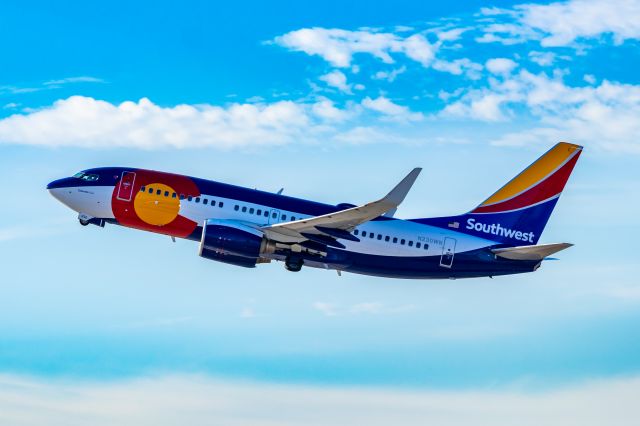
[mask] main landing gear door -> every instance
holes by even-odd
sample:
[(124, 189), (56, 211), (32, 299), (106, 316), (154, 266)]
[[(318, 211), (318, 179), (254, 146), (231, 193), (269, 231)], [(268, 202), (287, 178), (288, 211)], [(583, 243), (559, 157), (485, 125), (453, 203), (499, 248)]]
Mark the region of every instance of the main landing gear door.
[(134, 172), (130, 172), (124, 171), (120, 180), (118, 191), (117, 199), (123, 201), (131, 201), (132, 197), (136, 174)]
[(445, 238), (440, 263), (440, 267), (450, 268), (452, 267), (455, 251), (456, 244), (456, 240), (452, 238)]

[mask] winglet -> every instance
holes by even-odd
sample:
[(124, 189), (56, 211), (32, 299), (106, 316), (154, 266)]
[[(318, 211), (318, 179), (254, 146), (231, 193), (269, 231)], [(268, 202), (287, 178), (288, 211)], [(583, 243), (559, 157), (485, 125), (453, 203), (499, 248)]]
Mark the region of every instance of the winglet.
[(386, 203), (392, 204), (396, 207), (402, 203), (411, 188), (415, 182), (418, 176), (422, 170), (422, 168), (414, 168), (410, 173), (387, 194), (381, 201), (383, 201)]

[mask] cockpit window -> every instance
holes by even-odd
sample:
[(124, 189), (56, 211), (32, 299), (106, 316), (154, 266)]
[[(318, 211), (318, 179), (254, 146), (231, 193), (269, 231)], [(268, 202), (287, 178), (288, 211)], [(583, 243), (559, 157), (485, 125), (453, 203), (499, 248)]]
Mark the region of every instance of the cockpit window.
[(93, 182), (98, 180), (99, 179), (99, 175), (95, 174), (89, 174), (82, 172), (78, 172), (72, 177), (77, 178), (86, 181)]

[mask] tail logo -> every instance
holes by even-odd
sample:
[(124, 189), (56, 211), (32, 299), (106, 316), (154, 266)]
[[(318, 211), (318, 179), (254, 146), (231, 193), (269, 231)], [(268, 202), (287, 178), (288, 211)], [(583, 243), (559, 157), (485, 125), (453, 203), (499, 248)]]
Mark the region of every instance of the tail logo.
[(532, 232), (524, 232), (503, 227), (500, 223), (487, 224), (478, 222), (473, 218), (468, 218), (466, 228), (468, 230), (474, 230), (478, 232), (510, 238), (521, 241), (526, 242), (534, 243), (535, 234)]

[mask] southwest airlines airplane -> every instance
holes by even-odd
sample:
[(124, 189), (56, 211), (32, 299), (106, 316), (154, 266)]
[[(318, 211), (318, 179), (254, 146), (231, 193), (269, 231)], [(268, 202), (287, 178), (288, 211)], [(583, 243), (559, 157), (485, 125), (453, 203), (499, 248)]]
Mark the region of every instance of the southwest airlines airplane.
[(51, 183), (46, 187), (56, 199), (77, 212), (82, 225), (94, 224), (102, 227), (107, 223), (198, 241), (200, 257), (243, 267), (251, 267), (276, 260), (284, 262), (288, 271), (299, 271), (304, 266), (393, 278), (461, 278), (495, 276), (535, 271), (547, 256), (571, 246), (567, 243), (538, 244), (539, 238), (580, 155), (583, 147), (560, 142), (504, 186), (471, 211), (462, 215), (432, 218), (400, 219), (392, 217), (422, 170), (417, 167), (382, 199), (359, 206), (344, 204), (332, 205), (186, 176), (142, 169), (115, 167), (89, 169)]

